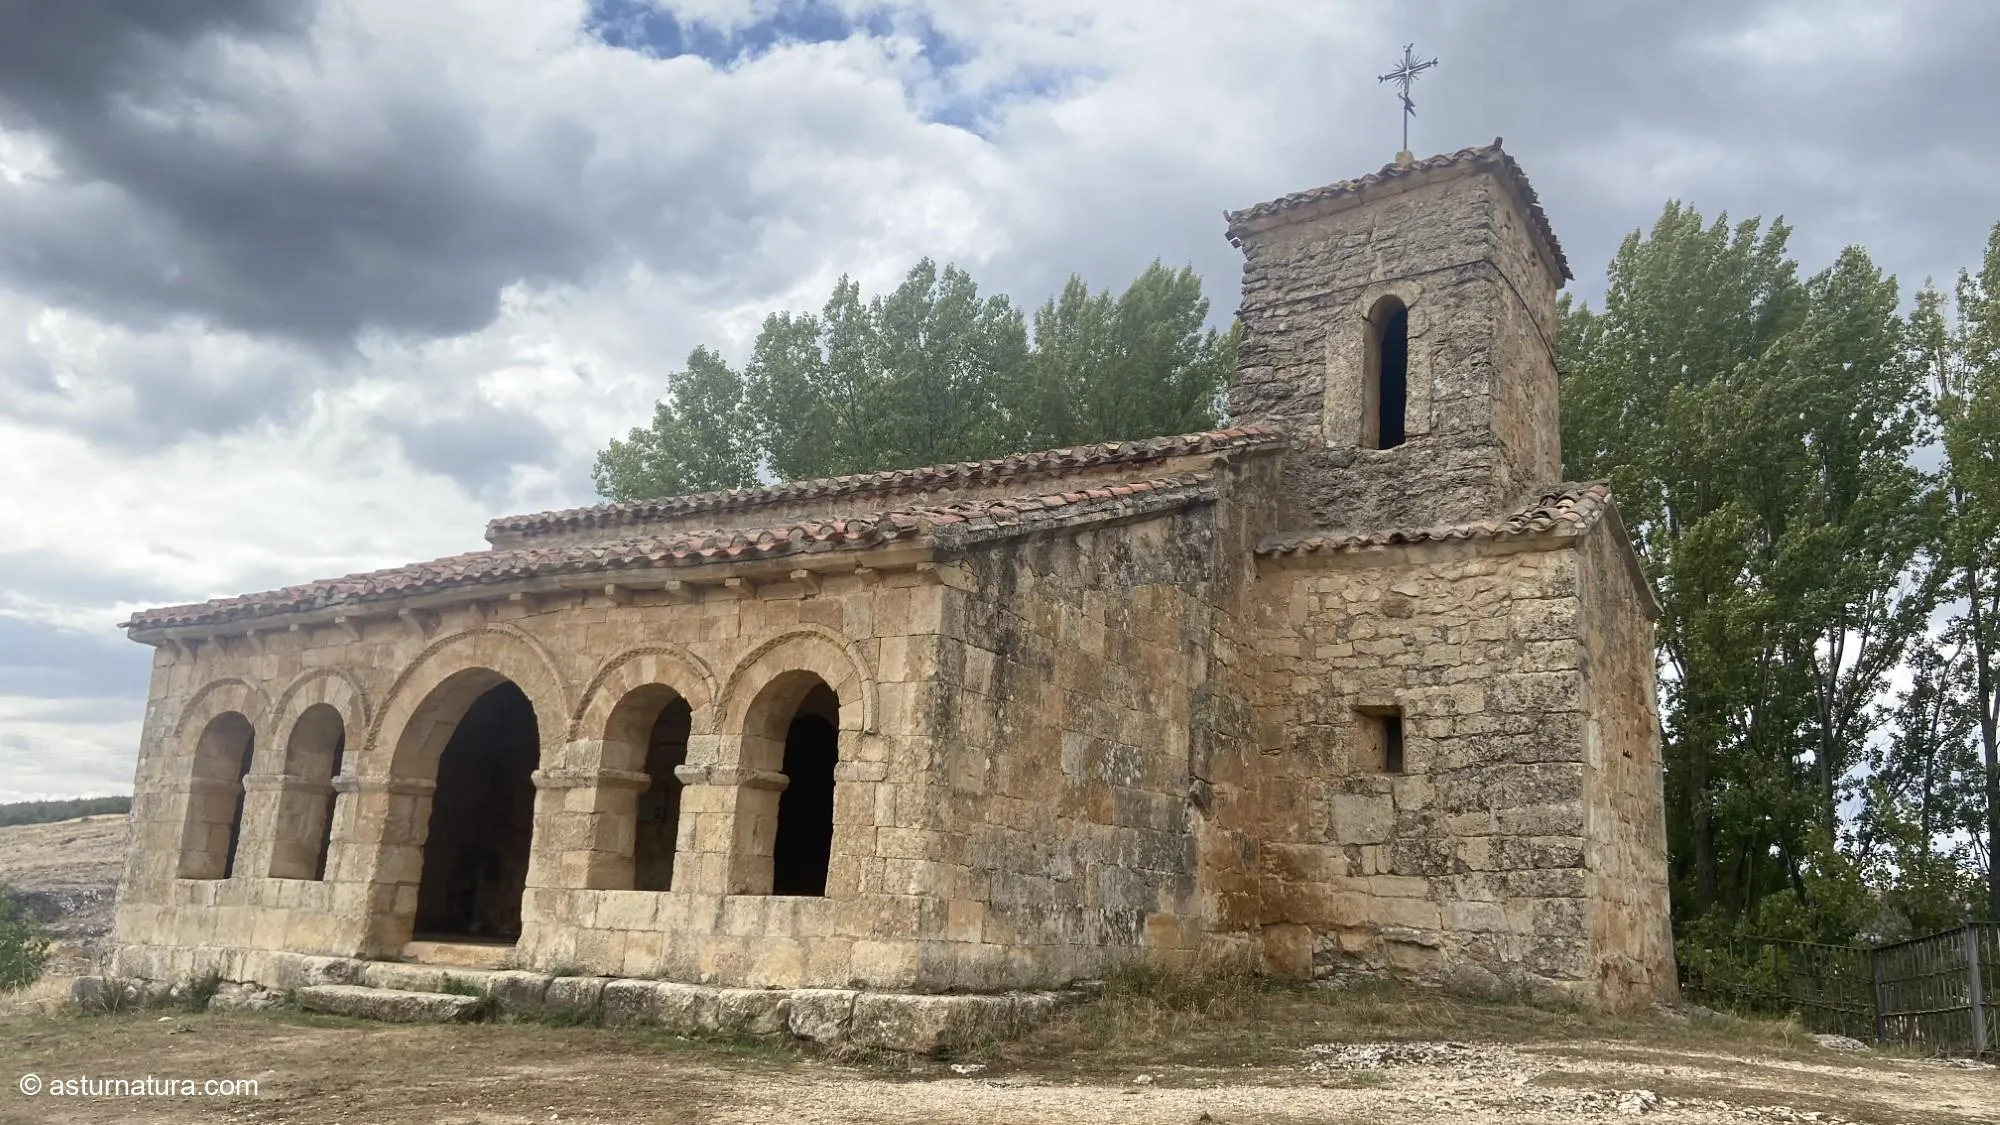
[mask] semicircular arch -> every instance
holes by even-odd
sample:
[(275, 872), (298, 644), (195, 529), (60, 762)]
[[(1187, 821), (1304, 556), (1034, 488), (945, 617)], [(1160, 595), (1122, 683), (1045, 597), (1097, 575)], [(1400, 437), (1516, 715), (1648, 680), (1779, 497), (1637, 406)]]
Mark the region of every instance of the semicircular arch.
[(760, 643), (735, 665), (723, 690), (717, 718), (727, 730), (741, 730), (750, 707), (766, 683), (785, 673), (803, 671), (814, 673), (840, 697), (840, 728), (865, 734), (877, 730), (877, 690), (873, 672), (858, 646), (846, 636), (822, 626), (803, 624)]
[(171, 730), (172, 746), (178, 749), (186, 743), (191, 730), (196, 736), (215, 718), (227, 712), (240, 712), (255, 729), (261, 728), (269, 711), (269, 698), (256, 684), (238, 677), (223, 677), (208, 682), (191, 695), (180, 711)]
[(631, 692), (655, 683), (669, 688), (686, 700), (693, 714), (694, 732), (701, 733), (712, 729), (713, 703), (718, 695), (715, 674), (703, 660), (679, 646), (658, 644), (629, 648), (606, 661), (585, 688), (566, 731), (565, 739), (601, 738), (616, 707)]
[[(384, 777), (427, 773), (449, 736), (449, 730), (477, 695), (509, 680), (525, 694), (535, 712), (543, 764), (551, 763), (559, 750), (570, 710), (568, 684), (548, 648), (515, 627), (490, 625), (446, 636), (432, 643), (399, 673), (371, 721), (357, 771), (367, 776)], [(441, 725), (444, 731), (421, 729)]]
[[(339, 714), (343, 728), (351, 739), (369, 731), (370, 707), (365, 688), (352, 674), (337, 668), (319, 668), (306, 671), (295, 677), (280, 694), (272, 711), (271, 736), (257, 752), (257, 773), (289, 773), (288, 756), (293, 735), (302, 716), (313, 707), (323, 704), (331, 707)], [(350, 743), (349, 752), (359, 748)]]

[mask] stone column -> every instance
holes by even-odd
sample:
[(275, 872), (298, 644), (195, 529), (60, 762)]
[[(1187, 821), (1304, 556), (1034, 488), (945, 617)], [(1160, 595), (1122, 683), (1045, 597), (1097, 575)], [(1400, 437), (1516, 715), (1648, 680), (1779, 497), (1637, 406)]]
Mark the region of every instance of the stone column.
[(790, 781), (780, 772), (717, 766), (677, 766), (676, 775), (683, 784), (680, 828), (676, 851), (674, 891), (711, 894), (771, 894), (773, 882), (772, 865), (779, 797)]
[[(527, 881), (528, 890), (630, 889), (632, 885), (637, 796), (651, 784), (645, 772), (605, 769), (594, 765), (537, 770), (532, 776), (537, 790), (532, 848)], [(567, 921), (546, 916), (547, 910), (534, 906), (535, 921)], [(524, 907), (524, 922), (528, 920), (529, 907), (542, 897), (531, 893)]]
[(343, 885), (336, 888), (335, 902), (362, 956), (399, 953), (412, 934), (435, 782), (431, 780), (359, 777), (346, 773), (335, 778), (336, 822), (327, 876)]
[(263, 878), (273, 875), (273, 858), (284, 849), (286, 839), (299, 831), (299, 826), (280, 815), (285, 789), (298, 783), (298, 779), (285, 775), (250, 773), (241, 781), (244, 792), (243, 814), (233, 866), (233, 876)]

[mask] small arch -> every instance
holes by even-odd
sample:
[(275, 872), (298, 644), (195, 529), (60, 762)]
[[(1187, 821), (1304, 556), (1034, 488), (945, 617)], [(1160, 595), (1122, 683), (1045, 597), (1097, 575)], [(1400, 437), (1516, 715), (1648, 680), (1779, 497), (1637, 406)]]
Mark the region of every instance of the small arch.
[(346, 748), (346, 723), (337, 707), (321, 701), (305, 708), (293, 724), (286, 743), (269, 876), (276, 878), (323, 880), (330, 852), (336, 804), (333, 779), (339, 775)]
[(191, 758), (177, 875), (184, 879), (227, 879), (233, 875), (241, 835), (245, 789), (242, 781), (249, 771), (255, 746), (255, 727), (241, 711), (226, 711), (209, 720), (201, 731)]
[(279, 718), (274, 730), (284, 736), (287, 722), (295, 722), (298, 715), (315, 704), (328, 703), (340, 711), (346, 727), (359, 734), (369, 730), (370, 707), (367, 693), (355, 676), (339, 668), (314, 668), (295, 677), (279, 694), (272, 713)]
[(1402, 298), (1392, 294), (1377, 299), (1364, 321), (1367, 338), (1364, 372), (1363, 448), (1390, 449), (1403, 445), (1407, 435), (1409, 364), (1409, 311)]
[(565, 733), (567, 741), (601, 737), (613, 713), (630, 693), (648, 684), (666, 685), (687, 702), (699, 725), (719, 692), (713, 671), (700, 658), (676, 646), (651, 645), (626, 650), (606, 661), (586, 687)]
[(747, 770), (782, 773), (784, 780), (775, 797), (773, 815), (754, 818), (752, 854), (771, 857), (771, 893), (781, 895), (824, 896), (833, 847), (835, 772), (839, 757), (841, 698), (825, 680), (811, 671), (789, 671), (771, 679), (748, 708), (742, 736), (742, 765)]
[[(608, 887), (667, 892), (671, 887), (678, 838), (679, 816), (683, 784), (674, 770), (685, 763), (693, 713), (687, 700), (665, 684), (645, 684), (627, 693), (612, 711), (604, 731), (604, 767), (609, 770), (644, 773), (648, 779), (644, 791), (616, 791), (600, 796), (605, 816), (631, 820), (631, 871), (615, 870), (605, 879)], [(626, 837), (621, 823), (610, 834), (614, 840)]]
[(840, 730), (866, 734), (877, 729), (876, 679), (854, 642), (827, 627), (806, 625), (786, 632), (761, 643), (737, 664), (726, 682), (716, 708), (721, 729), (744, 729), (751, 702), (761, 697), (777, 680), (797, 671), (809, 672), (819, 677), (842, 701), (838, 724)]

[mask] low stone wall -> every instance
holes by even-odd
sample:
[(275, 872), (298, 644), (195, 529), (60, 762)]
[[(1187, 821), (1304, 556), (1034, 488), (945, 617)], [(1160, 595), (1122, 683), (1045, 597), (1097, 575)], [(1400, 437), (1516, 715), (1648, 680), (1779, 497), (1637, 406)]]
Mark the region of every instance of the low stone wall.
[[(934, 1055), (1020, 1034), (1084, 995), (1079, 991), (988, 994), (914, 994), (823, 988), (783, 990), (723, 987), (647, 979), (552, 975), (518, 970), (483, 970), (281, 954), (271, 957), (272, 977), (250, 982), (222, 981), (209, 1005), (223, 1010), (260, 1010), (277, 1004), (287, 990), (359, 985), (354, 991), (379, 990), (386, 1004), (399, 997), (477, 991), (500, 1013), (525, 1019), (560, 1018), (565, 1022), (599, 1021), (611, 1027), (652, 1027), (688, 1035), (788, 1036), (826, 1046), (840, 1045)], [(107, 988), (125, 989), (129, 998), (179, 998), (186, 994), (187, 984), (83, 977), (73, 985), (72, 997), (86, 1004)]]

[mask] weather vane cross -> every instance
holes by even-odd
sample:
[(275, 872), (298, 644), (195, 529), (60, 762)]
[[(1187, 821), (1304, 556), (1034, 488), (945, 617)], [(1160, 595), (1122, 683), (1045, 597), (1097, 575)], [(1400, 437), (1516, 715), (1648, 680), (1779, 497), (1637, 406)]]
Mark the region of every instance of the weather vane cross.
[(1419, 60), (1414, 53), (1414, 43), (1405, 45), (1402, 59), (1392, 71), (1379, 77), (1377, 82), (1395, 82), (1403, 109), (1403, 151), (1407, 153), (1409, 149), (1408, 132), (1410, 118), (1414, 116), (1415, 110), (1410, 94), (1411, 83), (1423, 72), (1439, 64), (1437, 59)]

